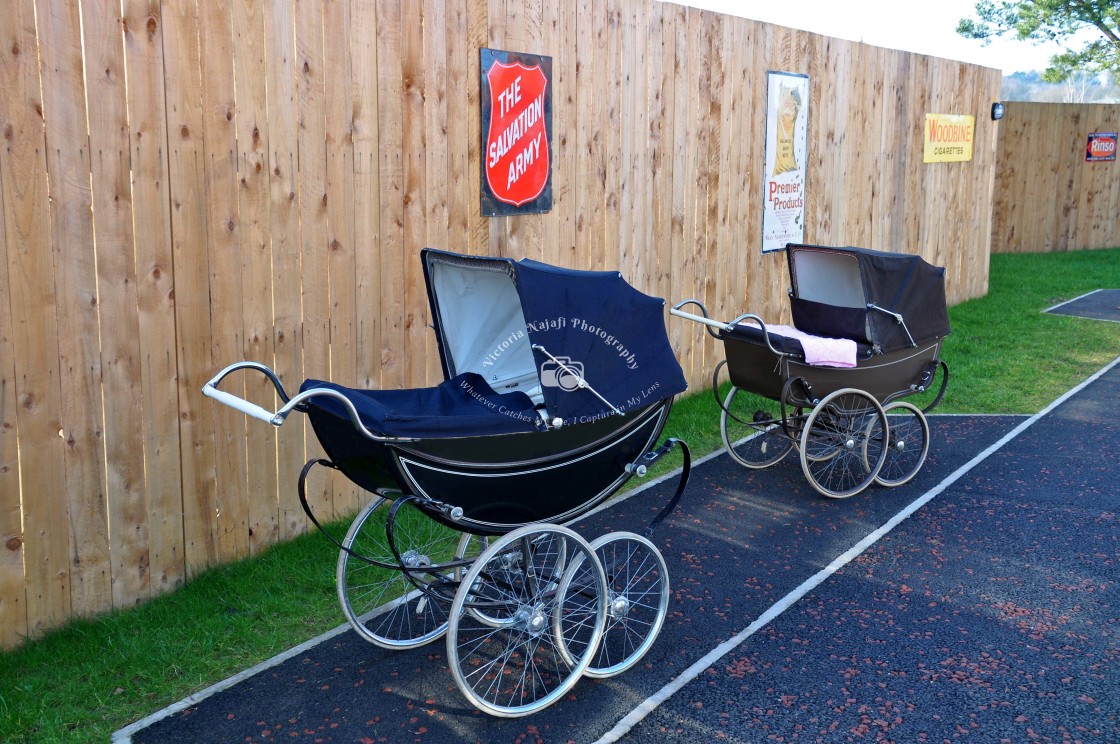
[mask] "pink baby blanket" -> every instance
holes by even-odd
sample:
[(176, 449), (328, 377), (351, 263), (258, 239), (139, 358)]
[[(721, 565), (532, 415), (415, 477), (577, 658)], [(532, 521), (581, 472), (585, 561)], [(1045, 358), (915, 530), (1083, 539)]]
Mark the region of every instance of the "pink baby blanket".
[(857, 363), (857, 343), (850, 339), (839, 339), (816, 336), (805, 333), (791, 326), (783, 325), (767, 325), (767, 331), (778, 335), (797, 339), (801, 344), (805, 354), (805, 359), (808, 364), (818, 366), (843, 367), (855, 367)]

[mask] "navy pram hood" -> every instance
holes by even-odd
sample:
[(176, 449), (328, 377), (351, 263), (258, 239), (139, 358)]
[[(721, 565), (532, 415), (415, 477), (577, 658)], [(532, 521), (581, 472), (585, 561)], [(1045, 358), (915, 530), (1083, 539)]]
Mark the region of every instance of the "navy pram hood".
[(664, 301), (636, 290), (617, 272), (581, 271), (557, 267), (531, 260), (467, 256), (425, 248), (422, 255), (434, 325), (446, 379), (468, 371), (482, 375), (497, 393), (520, 389), (542, 398), (549, 415), (568, 425), (588, 422), (664, 400), (688, 388), (670, 344), (665, 330)]

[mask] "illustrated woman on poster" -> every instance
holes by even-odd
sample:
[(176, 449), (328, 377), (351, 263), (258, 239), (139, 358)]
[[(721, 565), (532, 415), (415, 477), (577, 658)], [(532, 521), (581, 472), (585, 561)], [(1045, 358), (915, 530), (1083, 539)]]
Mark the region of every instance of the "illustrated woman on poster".
[(802, 104), (800, 94), (796, 88), (781, 84), (778, 99), (777, 124), (775, 132), (776, 141), (774, 166), (772, 175), (775, 176), (798, 169), (794, 145), (796, 123)]

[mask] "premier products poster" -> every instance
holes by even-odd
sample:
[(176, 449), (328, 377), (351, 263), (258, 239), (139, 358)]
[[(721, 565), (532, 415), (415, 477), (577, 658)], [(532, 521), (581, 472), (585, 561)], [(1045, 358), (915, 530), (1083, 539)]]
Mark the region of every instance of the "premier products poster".
[(781, 250), (789, 243), (801, 243), (804, 239), (804, 218), (806, 190), (806, 151), (809, 93), (809, 76), (801, 74), (770, 71), (768, 76), (762, 248), (763, 253)]

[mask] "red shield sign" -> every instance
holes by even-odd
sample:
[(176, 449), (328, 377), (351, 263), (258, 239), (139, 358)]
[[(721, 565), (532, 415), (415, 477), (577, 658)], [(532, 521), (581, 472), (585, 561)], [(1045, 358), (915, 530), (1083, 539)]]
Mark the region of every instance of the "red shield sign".
[(495, 199), (519, 207), (541, 195), (548, 183), (550, 168), (549, 144), (545, 116), (547, 78), (539, 66), (528, 67), (520, 63), (504, 63), (497, 60), (486, 73), (490, 92), (490, 120), (483, 157), (486, 180)]

